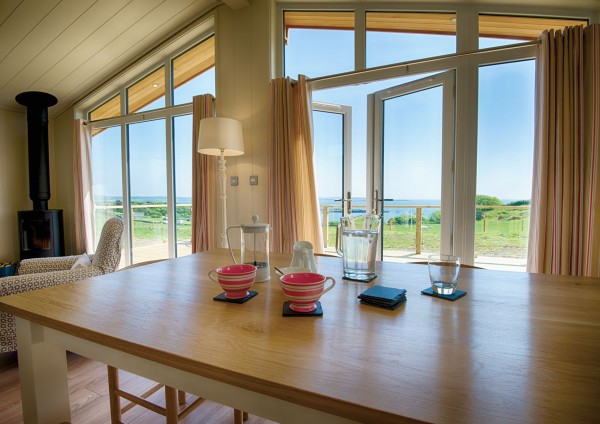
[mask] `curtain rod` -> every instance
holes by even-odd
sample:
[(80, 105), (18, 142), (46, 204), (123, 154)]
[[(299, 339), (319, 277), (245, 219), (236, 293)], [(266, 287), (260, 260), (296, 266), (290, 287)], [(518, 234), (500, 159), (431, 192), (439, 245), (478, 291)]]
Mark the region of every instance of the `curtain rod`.
[(306, 82), (326, 81), (330, 79), (334, 79), (346, 76), (359, 76), (382, 70), (390, 70), (408, 66), (424, 64), (444, 59), (471, 56), (496, 51), (502, 51), (525, 47), (540, 44), (540, 40), (535, 41), (520, 43), (507, 46), (501, 46), (479, 50), (475, 50), (464, 52), (438, 56), (432, 58), (420, 59), (375, 67), (357, 71), (353, 71), (320, 77), (310, 78), (306, 78)]

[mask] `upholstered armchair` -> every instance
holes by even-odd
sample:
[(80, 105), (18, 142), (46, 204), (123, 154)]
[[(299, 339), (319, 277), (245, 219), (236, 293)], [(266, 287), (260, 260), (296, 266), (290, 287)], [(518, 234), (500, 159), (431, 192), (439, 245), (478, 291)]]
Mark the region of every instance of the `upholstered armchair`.
[[(93, 255), (84, 255), (60, 257), (27, 259), (21, 261), (15, 276), (0, 278), (0, 296), (5, 296), (72, 282), (95, 276), (113, 272), (117, 269), (121, 258), (121, 239), (123, 231), (123, 221), (118, 218), (111, 218), (104, 224), (99, 242), (96, 251)], [(0, 352), (8, 352), (17, 350), (15, 320), (13, 316), (4, 312), (0, 312)]]

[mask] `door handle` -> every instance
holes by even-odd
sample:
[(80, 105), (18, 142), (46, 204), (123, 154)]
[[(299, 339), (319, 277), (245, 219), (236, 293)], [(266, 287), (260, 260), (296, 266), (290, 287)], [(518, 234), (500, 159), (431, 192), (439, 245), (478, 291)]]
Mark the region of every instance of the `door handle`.
[(347, 192), (347, 196), (346, 198), (338, 199), (333, 200), (337, 202), (339, 201), (344, 203), (343, 208), (346, 208), (346, 213), (347, 215), (351, 215), (352, 210), (351, 203), (352, 199), (351, 194), (351, 192)]
[[(391, 198), (379, 198), (379, 190), (375, 190), (374, 192), (372, 213), (375, 215), (379, 215), (380, 205), (383, 206), (383, 202), (386, 201), (392, 201), (395, 199)], [(383, 211), (380, 213), (383, 214)]]

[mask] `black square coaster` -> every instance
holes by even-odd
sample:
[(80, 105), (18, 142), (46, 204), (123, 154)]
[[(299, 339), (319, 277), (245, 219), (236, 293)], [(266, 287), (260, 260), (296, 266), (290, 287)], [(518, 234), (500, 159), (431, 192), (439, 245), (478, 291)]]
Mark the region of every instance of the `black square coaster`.
[(342, 279), (350, 281), (360, 282), (363, 283), (367, 283), (377, 278), (377, 275), (375, 275), (371, 277), (359, 278), (352, 278), (344, 276)]
[(395, 303), (399, 300), (406, 295), (406, 290), (394, 288), (375, 285), (367, 289), (360, 294), (359, 294), (358, 298), (364, 300), (369, 301), (373, 300), (374, 301), (391, 303)]
[(452, 295), (444, 295), (434, 292), (432, 288), (430, 287), (421, 291), (422, 294), (431, 296), (436, 297), (447, 300), (454, 301), (466, 295), (468, 293), (465, 291), (457, 290), (456, 289)]
[(213, 296), (213, 300), (218, 301), (222, 301), (232, 303), (244, 303), (252, 298), (258, 294), (258, 292), (250, 290), (248, 295), (246, 297), (237, 299), (230, 299), (225, 296), (225, 292), (222, 293), (214, 297)]
[(362, 304), (376, 307), (390, 310), (394, 310), (398, 308), (398, 307), (406, 302), (406, 297), (403, 296), (401, 299), (393, 303), (377, 302), (378, 301), (362, 300), (361, 298), (360, 303)]
[(283, 307), (282, 316), (291, 316), (295, 317), (306, 316), (323, 316), (323, 311), (320, 303), (318, 300), (316, 303), (317, 308), (313, 311), (309, 312), (297, 312), (290, 309), (290, 305), (288, 301), (284, 301)]

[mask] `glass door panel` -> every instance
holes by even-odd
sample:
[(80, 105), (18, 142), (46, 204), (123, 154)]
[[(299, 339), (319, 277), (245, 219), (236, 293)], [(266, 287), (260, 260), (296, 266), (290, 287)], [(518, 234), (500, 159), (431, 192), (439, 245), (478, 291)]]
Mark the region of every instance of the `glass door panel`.
[(373, 179), (369, 209), (383, 214), (381, 246), (382, 260), (417, 261), (422, 260), (431, 254), (441, 252), (452, 252), (454, 129), (454, 71), (449, 71), (374, 93), (371, 98), (373, 121)]
[(475, 247), (475, 265), (490, 269), (525, 271), (527, 256), (530, 205), (533, 169), (534, 121), (535, 60), (481, 66), (479, 70), (479, 94), (476, 196)]
[(157, 259), (169, 258), (168, 239), (167, 191), (167, 165), (166, 160), (165, 137), (166, 128), (164, 119), (148, 121), (128, 125), (129, 173), (129, 183), (131, 206), (132, 263), (137, 263)]
[(92, 162), (92, 173), (94, 204), (95, 237), (94, 246), (98, 243), (104, 223), (109, 219), (113, 217), (123, 218), (123, 196), (122, 175), (120, 171), (121, 155), (121, 130), (120, 126), (93, 129), (91, 158)]
[(314, 153), (318, 194), (325, 251), (335, 251), (335, 232), (341, 216), (349, 213), (351, 195), (351, 175), (351, 108), (346, 106), (313, 102)]
[(177, 116), (173, 118), (174, 148), (175, 190), (175, 219), (176, 241), (176, 256), (179, 257), (191, 254), (191, 218), (192, 196), (192, 158), (194, 153), (192, 149), (192, 115)]

